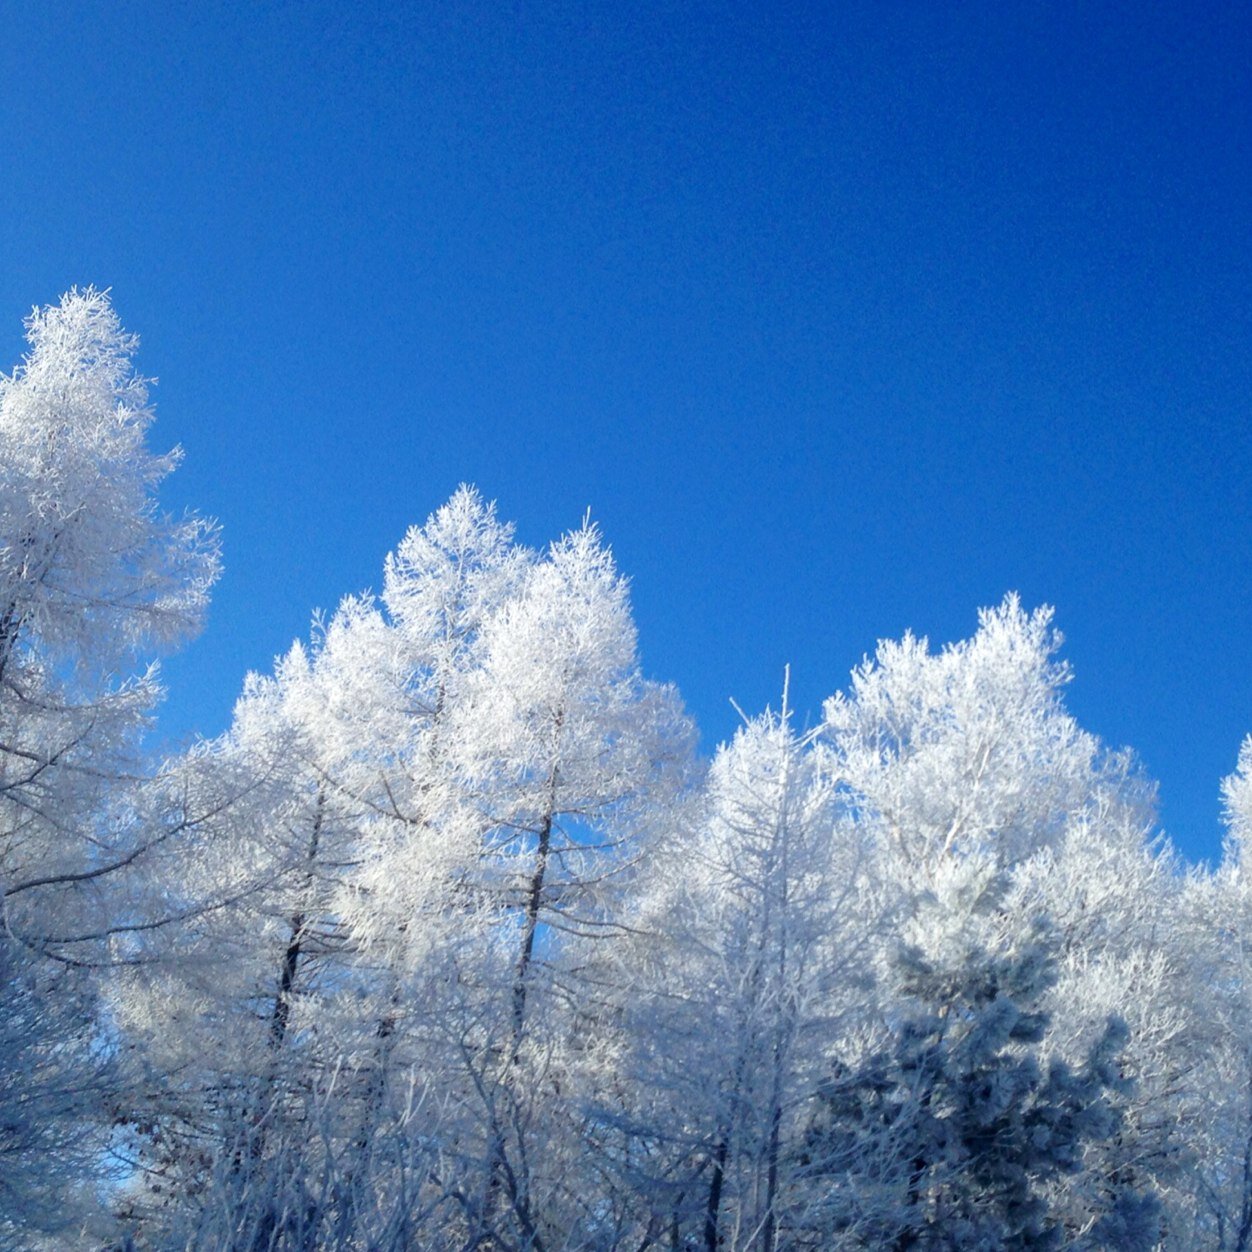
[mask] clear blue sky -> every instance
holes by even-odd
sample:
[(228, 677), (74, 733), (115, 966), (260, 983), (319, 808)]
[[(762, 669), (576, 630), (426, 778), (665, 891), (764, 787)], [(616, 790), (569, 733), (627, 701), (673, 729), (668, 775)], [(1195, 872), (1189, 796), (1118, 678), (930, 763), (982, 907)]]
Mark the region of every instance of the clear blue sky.
[(971, 633), (977, 608), (1012, 590), (1055, 605), (1076, 673), (1071, 708), (1112, 745), (1133, 745), (1162, 787), (1164, 826), (1193, 855), (1214, 855), (1220, 836), (1217, 789), (1252, 721), (1250, 264), (1252, 237), (1252, 9), (1240, 4), (871, 4), (253, 3), (110, 3), (6, 4), (0, 75), (5, 160), (0, 179), (0, 361), (17, 359), (23, 314), (74, 284), (110, 285), (124, 324), (142, 334), (141, 368), (159, 376), (157, 443), (187, 449), (165, 498), (221, 519), (227, 565), (204, 636), (167, 664), (169, 733), (221, 731), (242, 678), (305, 631), (310, 611), (379, 581), (382, 555), (466, 479), (497, 500), (524, 540), (540, 544), (594, 510), (633, 584), (646, 670), (678, 682), (710, 745), (734, 727), (728, 696), (752, 710), (775, 698), (788, 660), (799, 704), (813, 713), (877, 638), (913, 629), (939, 642)]

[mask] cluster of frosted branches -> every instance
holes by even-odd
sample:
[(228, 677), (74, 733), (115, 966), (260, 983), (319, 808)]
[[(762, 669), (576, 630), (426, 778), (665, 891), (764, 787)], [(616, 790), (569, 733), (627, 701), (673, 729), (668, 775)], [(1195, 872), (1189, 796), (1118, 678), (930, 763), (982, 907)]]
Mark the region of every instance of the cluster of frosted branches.
[(1252, 820), (1252, 740), (1225, 788), (1231, 838), (1217, 870), (1185, 869), (1158, 835), (1150, 784), (1071, 719), (1050, 610), (1026, 611), (1013, 596), (982, 614), (972, 638), (937, 650), (915, 637), (881, 644), (804, 732), (783, 696), (702, 764), (675, 690), (642, 676), (626, 583), (596, 528), (586, 523), (539, 551), (526, 549), (475, 490), (463, 487), (386, 558), (381, 595), (350, 597), (241, 692), (230, 731), (171, 760), (145, 763), (139, 746), (159, 692), (143, 653), (193, 630), (218, 567), (212, 526), (159, 513), (154, 492), (178, 459), (146, 450), (152, 409), (107, 295), (88, 289), (31, 316), (29, 355), (0, 388), (0, 1245), (20, 1248), (582, 1252), (1112, 1248), (1231, 1249), (1252, 1247), (1252, 984), (1246, 974), (1252, 900), (1243, 861)]

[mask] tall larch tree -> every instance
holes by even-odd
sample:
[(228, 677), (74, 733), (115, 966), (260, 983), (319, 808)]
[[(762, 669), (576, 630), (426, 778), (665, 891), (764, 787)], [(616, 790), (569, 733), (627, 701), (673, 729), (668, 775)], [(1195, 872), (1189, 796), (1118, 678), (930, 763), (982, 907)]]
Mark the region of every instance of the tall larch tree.
[[(0, 1228), (31, 1233), (40, 1224), (66, 1232), (93, 1194), (88, 1182), (99, 1160), (99, 1142), (88, 1126), (100, 1112), (107, 1049), (101, 1041), (86, 967), (101, 963), (108, 934), (133, 927), (144, 904), (132, 894), (130, 871), (151, 842), (167, 839), (136, 820), (137, 743), (161, 691), (145, 654), (183, 639), (198, 627), (218, 566), (216, 530), (198, 516), (174, 519), (160, 512), (155, 492), (181, 455), (150, 452), (146, 440), (154, 415), (146, 381), (132, 366), (137, 340), (123, 330), (107, 294), (88, 288), (32, 313), (27, 322), (28, 353), (13, 373), (0, 377), (0, 928), (7, 949), (0, 961), (0, 1013), (27, 1024), (22, 1045), (0, 1053), (0, 1175), (10, 1168)], [(20, 1143), (38, 1129), (19, 1153), (2, 1141), (11, 1133)]]

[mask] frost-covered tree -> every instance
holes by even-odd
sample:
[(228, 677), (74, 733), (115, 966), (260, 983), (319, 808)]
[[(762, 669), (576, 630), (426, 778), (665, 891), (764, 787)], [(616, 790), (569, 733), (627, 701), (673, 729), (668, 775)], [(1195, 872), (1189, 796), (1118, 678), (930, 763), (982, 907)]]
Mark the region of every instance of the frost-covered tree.
[[(32, 314), (27, 323), (28, 354), (12, 374), (0, 377), (0, 922), (6, 943), (21, 945), (28, 957), (5, 950), (0, 1001), (11, 1028), (22, 1026), (20, 1045), (0, 1049), (0, 1118), (22, 1147), (21, 1166), (3, 1202), (11, 1231), (46, 1220), (49, 1210), (71, 1216), (80, 1207), (69, 1195), (91, 1198), (99, 1140), (86, 1123), (102, 1120), (110, 1042), (92, 1008), (93, 986), (82, 967), (101, 962), (103, 941), (136, 928), (155, 901), (135, 894), (131, 871), (145, 852), (172, 836), (172, 827), (150, 828), (144, 821), (136, 746), (160, 690), (141, 654), (195, 630), (218, 567), (215, 529), (195, 516), (176, 521), (159, 513), (154, 492), (179, 458), (149, 452), (145, 439), (153, 417), (144, 380), (131, 365), (137, 340), (123, 331), (106, 294), (87, 288)], [(60, 974), (23, 965), (31, 955), (57, 959)], [(70, 1155), (85, 1171), (76, 1181), (65, 1177)]]
[(826, 703), (828, 740), (858, 819), (870, 828), (876, 876), (908, 917), (955, 863), (983, 860), (1004, 876), (1004, 910), (1023, 935), (1045, 921), (1056, 937), (1056, 980), (1041, 1005), (1049, 1020), (1042, 1051), (1079, 1070), (1104, 1035), (1110, 1017), (1122, 1019), (1131, 1031), (1120, 1061), (1133, 1085), (1114, 1095), (1126, 1116), (1116, 1136), (1086, 1146), (1084, 1174), (1066, 1185), (1075, 1230), (1108, 1211), (1108, 1193), (1123, 1191), (1132, 1172), (1135, 1190), (1166, 1187), (1176, 1164), (1184, 1018), (1181, 965), (1164, 941), (1175, 876), (1167, 849), (1155, 846), (1152, 796), (1124, 755), (1108, 753), (1073, 721), (1061, 698), (1070, 670), (1055, 658), (1060, 644), (1048, 609), (1027, 614), (1011, 596), (999, 608), (981, 612), (978, 633), (935, 654), (919, 639), (880, 645), (876, 657), (855, 672), (850, 692)]
[(1213, 871), (1194, 869), (1189, 876), (1176, 922), (1177, 945), (1184, 950), (1195, 995), (1193, 1024), (1186, 1037), (1197, 1100), (1188, 1109), (1194, 1158), (1191, 1173), (1196, 1182), (1191, 1216), (1198, 1246), (1222, 1251), (1252, 1248), (1252, 930), (1252, 881), (1249, 877), (1248, 843), (1252, 830), (1252, 737), (1242, 743), (1235, 772), (1224, 780), (1222, 788), (1228, 829), (1222, 861)]
[[(1175, 1138), (1160, 1132), (1178, 1106), (1168, 1075), (1180, 1043), (1173, 958), (1153, 955), (1151, 919), (1171, 864), (1151, 849), (1150, 797), (1131, 770), (1072, 722), (1059, 695), (1066, 679), (1047, 611), (1026, 615), (1014, 599), (983, 615), (976, 637), (933, 654), (922, 640), (883, 645), (832, 703), (818, 734), (799, 741), (784, 718), (752, 723), (717, 757), (700, 800), (673, 807), (667, 844), (635, 886), (622, 936), (588, 964), (598, 987), (590, 1012), (609, 1026), (587, 1036), (600, 1069), (586, 1133), (597, 1163), (597, 1224), (581, 1228), (586, 1246), (631, 1246), (630, 1241), (716, 1248), (878, 1246), (922, 1237), (937, 1197), (971, 1238), (1099, 1241), (1118, 1248), (1151, 1243)], [(923, 1115), (920, 1091), (927, 1083), (948, 1112)], [(1123, 1017), (1145, 1038), (1125, 1041)], [(994, 1122), (993, 1146), (977, 1141)], [(988, 1114), (988, 1087), (1001, 1102)]]
[(21, 365), (0, 383), (0, 437), (3, 441), (3, 546), (0, 550), (0, 645), (6, 662), (26, 646), (46, 648), (55, 658), (107, 673), (138, 647), (179, 638), (198, 622), (217, 566), (213, 529), (197, 517), (174, 521), (158, 512), (153, 491), (178, 463), (180, 453), (152, 454), (145, 443), (154, 416), (145, 381), (131, 366), (138, 338), (123, 331), (107, 294), (90, 288), (68, 293), (59, 304), (35, 311), (26, 322), (30, 351)]
[[(181, 871), (181, 886), (200, 906), (182, 929), (160, 936), (117, 1008), (153, 1070), (166, 1106), (137, 1140), (151, 1185), (132, 1186), (126, 1208), (148, 1236), (209, 1246), (354, 1246), (390, 1230), (417, 1238), (444, 1196), (429, 1156), (440, 1126), (434, 1100), (449, 1087), (444, 1022), (457, 1000), (447, 965), (490, 928), (480, 900), (466, 893), (467, 876), (481, 858), (484, 824), (450, 720), (481, 651), (476, 644), (484, 615), (497, 609), (530, 558), (475, 492), (464, 487), (388, 558), (382, 600), (353, 596), (277, 663), (273, 677), (250, 676), (228, 736), (194, 750), (170, 775), (186, 777), (201, 809), (223, 795)], [(184, 1024), (165, 1032), (171, 1003)]]
[(261, 1247), (296, 1221), (310, 1234), (312, 1217), (334, 1209), (323, 1193), (333, 1152), (322, 1083), (348, 1047), (338, 1001), (344, 988), (344, 936), (333, 902), (354, 849), (357, 812), (328, 787), (316, 768), (312, 730), (320, 710), (318, 656), (295, 644), (268, 678), (250, 675), (227, 736), (196, 748), (166, 771), (165, 784), (178, 785), (205, 816), (179, 851), (177, 885), (164, 883), (167, 899), (185, 915), (183, 923), (156, 931), (143, 950), (143, 961), (113, 989), (114, 1013), (146, 1065), (151, 1098), (135, 1104), (132, 1143), (142, 1167), (123, 1199), (127, 1220), (149, 1238), (202, 1246)]
[(527, 1001), (536, 972), (536, 944), (542, 922), (577, 932), (601, 923), (602, 897), (614, 871), (629, 866), (631, 825), (680, 781), (690, 747), (690, 730), (671, 688), (642, 679), (625, 585), (595, 527), (585, 526), (552, 545), (545, 558), (533, 566), (518, 593), (484, 624), (482, 662), (457, 728), (465, 735), (467, 770), (479, 783), (488, 843), (503, 871), (501, 889), (517, 908), (520, 924), (512, 990), (513, 1030), (519, 1045), (527, 1027)]
[(1054, 659), (1062, 639), (1052, 629), (1050, 608), (1027, 614), (1013, 595), (996, 608), (980, 611), (977, 634), (933, 653), (925, 640), (907, 634), (901, 642), (880, 642), (875, 657), (854, 670), (849, 691), (832, 697), (825, 705), (826, 741), (838, 757), (841, 779), (863, 820), (874, 822), (883, 854), (894, 858), (895, 873), (920, 881), (947, 857), (983, 852), (1007, 868), (1059, 843), (1069, 820), (1086, 806), (1099, 765), (1100, 745), (1065, 711), (1061, 694), (1070, 677), (1068, 666)]
[(69, 903), (91, 905), (88, 871), (101, 875), (125, 854), (98, 820), (109, 781), (130, 770), (135, 739), (159, 693), (152, 670), (134, 666), (143, 649), (176, 641), (197, 626), (218, 567), (214, 529), (199, 518), (172, 519), (159, 513), (154, 491), (177, 463), (179, 453), (152, 454), (145, 443), (153, 417), (144, 380), (131, 365), (137, 340), (124, 332), (106, 294), (89, 289), (69, 292), (58, 305), (35, 311), (26, 323), (30, 351), (12, 375), (0, 377), (0, 744), (0, 876), (9, 927), (37, 936), (36, 916), (63, 918)]
[(481, 1180), (466, 1210), (467, 1238), (508, 1238), (537, 1246), (553, 1238), (587, 1202), (569, 1165), (568, 1148), (578, 1140), (578, 1057), (567, 1048), (575, 1027), (582, 945), (613, 934), (620, 918), (618, 903), (645, 850), (653, 816), (683, 782), (692, 735), (672, 690), (641, 678), (626, 586), (594, 527), (585, 526), (552, 545), (481, 628), (481, 660), (453, 717), (468, 793), (474, 796), (481, 829), (477, 863), (465, 879), (463, 891), (488, 924), (474, 966), (463, 967), (468, 997), (453, 1022), (479, 1124), (469, 1124), (460, 1149)]
[(1113, 1138), (1122, 1129), (1121, 1094), (1128, 1085), (1118, 1062), (1126, 1026), (1111, 1019), (1079, 1068), (1041, 1050), (1049, 1018), (1043, 1006), (1056, 977), (1055, 940), (1042, 918), (1027, 930), (1004, 906), (1005, 877), (988, 857), (976, 854), (944, 863), (904, 924), (890, 973), (893, 997), (883, 1045), (854, 1064), (836, 1067), (808, 1137), (809, 1169), (834, 1184), (826, 1207), (831, 1228), (848, 1246), (932, 1249), (1102, 1247), (1151, 1247), (1159, 1229), (1155, 1197), (1125, 1184), (1107, 1199), (1107, 1209), (1078, 1230), (1067, 1225), (1067, 1209), (1056, 1197), (1086, 1166), (1085, 1147)]
[[(194, 752), (185, 769), (208, 794), (238, 794), (202, 825), (187, 891), (219, 900), (170, 937), (165, 964), (145, 969), (118, 1011), (168, 1084), (168, 1115), (149, 1124), (144, 1149), (167, 1204), (140, 1186), (129, 1203), (139, 1223), (212, 1246), (344, 1246), (386, 1238), (452, 1242), (540, 1222), (528, 1183), (535, 1161), (556, 1151), (552, 1118), (518, 1120), (522, 1106), (565, 1107), (540, 1085), (565, 1008), (547, 975), (562, 944), (557, 927), (588, 934), (605, 925), (615, 880), (628, 878), (652, 795), (670, 794), (681, 780), (690, 733), (671, 693), (640, 678), (624, 585), (592, 531), (578, 532), (541, 559), (520, 547), (475, 492), (463, 488), (389, 557), (381, 602), (354, 596), (279, 664), (273, 679), (251, 678), (228, 737)], [(161, 1034), (172, 1001), (186, 1023), (170, 1041)], [(569, 1189), (553, 1157), (548, 1179)]]
[(876, 917), (856, 828), (845, 820), (834, 780), (811, 737), (796, 734), (784, 694), (782, 711), (750, 720), (715, 757), (700, 794), (672, 807), (666, 836), (631, 896), (628, 931), (596, 967), (601, 984), (597, 1012), (615, 1025), (599, 1043), (602, 1066), (589, 1142), (606, 1180), (604, 1212), (613, 1216), (611, 1244), (604, 1224), (599, 1233), (605, 1246), (635, 1246), (649, 1239), (680, 1247), (763, 1249), (794, 1246), (811, 1200), (796, 1173), (796, 1148), (830, 1056), (864, 1011), (866, 962)]
[(420, 527), (412, 527), (385, 563), (382, 603), (347, 600), (325, 630), (320, 656), (326, 705), (321, 734), (332, 738), (325, 768), (327, 784), (358, 799), (370, 815), (367, 855), (345, 907), (359, 941), (373, 949), (386, 949), (401, 964), (419, 958), (430, 935), (411, 925), (414, 914), (441, 904), (448, 875), (457, 875), (479, 856), (489, 819), (480, 787), (471, 777), (465, 724), (485, 660), (485, 625), (516, 595), (536, 556), (513, 541), (513, 531), (472, 488), (462, 487)]

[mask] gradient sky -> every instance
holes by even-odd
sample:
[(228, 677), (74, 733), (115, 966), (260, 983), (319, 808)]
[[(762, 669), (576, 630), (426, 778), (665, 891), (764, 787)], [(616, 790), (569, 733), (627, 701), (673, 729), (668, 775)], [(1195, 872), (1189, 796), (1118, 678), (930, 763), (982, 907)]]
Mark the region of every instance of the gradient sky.
[(710, 746), (734, 730), (730, 696), (751, 711), (776, 698), (789, 661), (796, 703), (811, 716), (876, 640), (912, 629), (940, 642), (973, 632), (977, 608), (1016, 588), (1028, 604), (1053, 603), (1075, 674), (1069, 705), (1112, 746), (1132, 745), (1161, 784), (1163, 825), (1191, 856), (1215, 856), (1220, 840), (1218, 784), (1252, 725), (1252, 458), (1249, 282), (1252, 256), (1252, 8), (1234, 4), (1083, 3), (579, 4), (78, 3), (1, 5), (0, 366), (18, 359), (23, 315), (73, 284), (110, 286), (123, 322), (142, 336), (141, 369), (160, 378), (155, 446), (182, 443), (187, 459), (163, 498), (221, 519), (227, 564), (204, 635), (167, 663), (169, 736), (223, 730), (246, 669), (261, 668), (346, 592), (379, 585), (382, 556), (463, 481), (473, 481), (537, 545), (593, 512), (631, 578), (647, 673), (678, 682)]

